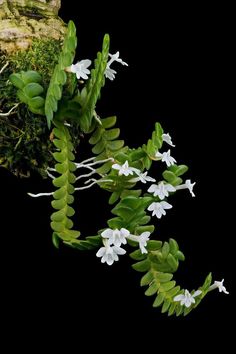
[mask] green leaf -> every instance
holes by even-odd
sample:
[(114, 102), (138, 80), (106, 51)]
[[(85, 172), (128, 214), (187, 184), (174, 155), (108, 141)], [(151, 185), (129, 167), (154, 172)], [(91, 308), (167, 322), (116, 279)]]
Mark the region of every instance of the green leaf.
[(65, 230), (62, 231), (64, 232), (58, 232), (58, 235), (62, 240), (67, 241), (73, 240), (79, 237), (80, 236), (80, 232), (78, 231), (73, 230), (69, 230), (65, 229)]
[(113, 127), (116, 123), (117, 118), (116, 116), (112, 116), (107, 118), (101, 119), (102, 125), (105, 129), (107, 129)]
[(40, 84), (36, 83), (30, 83), (28, 84), (24, 87), (23, 91), (28, 97), (32, 98), (36, 96), (40, 96), (44, 91), (43, 87)]
[(60, 199), (56, 200), (53, 200), (51, 203), (52, 207), (55, 209), (59, 210), (65, 207), (67, 202), (66, 201), (65, 199)]
[(55, 221), (51, 222), (51, 227), (54, 231), (59, 232), (63, 231), (64, 229), (64, 225), (60, 222), (53, 222)]
[(212, 282), (212, 275), (213, 274), (209, 273), (205, 280), (204, 285), (203, 283), (202, 289), (203, 291), (207, 291), (210, 286)]
[(164, 283), (169, 281), (173, 278), (173, 274), (169, 273), (167, 273), (157, 272), (156, 276), (161, 283)]
[(177, 270), (178, 266), (178, 262), (175, 258), (170, 252), (167, 257), (167, 262), (170, 266), (173, 272)]
[(22, 72), (21, 76), (24, 83), (26, 86), (29, 83), (41, 83), (42, 81), (42, 77), (38, 72), (34, 71), (25, 71), (27, 72)]
[(103, 135), (105, 140), (113, 140), (118, 138), (120, 134), (120, 130), (119, 128), (115, 128), (113, 129), (107, 130), (103, 133), (105, 134)]
[(172, 298), (178, 294), (180, 290), (180, 286), (177, 286), (173, 288), (168, 291), (167, 294), (168, 297)]
[(139, 221), (139, 225), (146, 225), (151, 219), (151, 217), (147, 215), (143, 216)]
[(163, 258), (166, 258), (169, 253), (170, 250), (168, 242), (164, 242), (164, 244), (162, 248), (162, 254)]
[(56, 83), (55, 82), (53, 86), (52, 84), (51, 90), (52, 88), (52, 92), (56, 100), (60, 100), (62, 96), (62, 90), (61, 86), (60, 86)]
[(18, 90), (17, 92), (17, 96), (21, 102), (26, 103), (24, 104), (28, 104), (28, 97), (22, 92), (24, 91)]
[(130, 257), (135, 260), (142, 260), (146, 258), (147, 257), (146, 254), (142, 254), (139, 248), (138, 250), (136, 250), (131, 253), (130, 252)]
[(37, 109), (40, 108), (44, 108), (44, 104), (45, 102), (44, 98), (43, 98), (39, 96), (29, 99), (28, 104), (29, 104), (29, 108)]
[(185, 165), (179, 165), (176, 170), (175, 173), (176, 176), (178, 177), (182, 175), (188, 171), (188, 167)]
[(103, 130), (99, 127), (98, 127), (93, 134), (89, 140), (89, 143), (93, 145), (98, 143), (100, 140), (102, 136), (103, 132)]
[(110, 197), (109, 200), (109, 204), (111, 205), (115, 203), (119, 198), (120, 197), (120, 193), (118, 192), (113, 192)]
[(52, 239), (53, 245), (57, 248), (59, 248), (60, 239), (59, 238), (57, 235), (57, 233), (53, 232)]
[(164, 171), (162, 175), (165, 180), (171, 184), (176, 180), (176, 177), (174, 173), (168, 170), (167, 170), (165, 171)]
[(162, 128), (160, 123), (156, 122), (155, 125), (155, 130), (157, 134), (161, 139), (164, 132)]
[(184, 255), (181, 251), (177, 251), (176, 256), (178, 260), (184, 261), (185, 260), (185, 256)]
[(108, 173), (111, 169), (112, 163), (113, 162), (109, 161), (105, 163), (100, 167), (96, 169), (97, 173), (104, 175)]
[(147, 296), (151, 296), (155, 294), (157, 291), (159, 287), (157, 283), (156, 282), (152, 282), (148, 289), (145, 291), (145, 295)]
[(121, 149), (124, 145), (124, 141), (122, 140), (117, 140), (113, 141), (110, 141), (107, 145), (107, 146), (111, 151), (115, 151)]
[(163, 304), (161, 312), (164, 313), (167, 311), (171, 304), (171, 301), (166, 299)]
[(150, 265), (151, 265), (149, 260), (148, 259), (144, 259), (146, 260), (143, 260), (139, 262), (132, 265), (132, 268), (137, 271), (141, 272), (145, 272), (149, 270), (150, 269)]
[(106, 144), (104, 140), (101, 140), (93, 147), (92, 152), (95, 154), (100, 154), (104, 149)]
[(56, 212), (54, 212), (51, 216), (51, 220), (57, 222), (58, 222), (62, 221), (65, 217), (66, 216), (65, 213), (65, 208), (64, 208)]
[(150, 240), (147, 242), (147, 246), (146, 247), (148, 251), (152, 251), (159, 250), (162, 246), (162, 242), (160, 241), (154, 240)]
[(161, 284), (159, 291), (162, 292), (166, 292), (170, 290), (175, 286), (176, 282), (172, 280), (173, 281), (169, 281), (162, 283)]
[(175, 255), (179, 249), (177, 242), (173, 239), (171, 239), (173, 238), (169, 239), (169, 243), (170, 251), (173, 255)]
[(143, 286), (149, 285), (153, 280), (154, 278), (153, 273), (150, 271), (146, 273), (141, 279), (140, 285)]
[(19, 89), (23, 89), (25, 85), (25, 84), (22, 79), (21, 76), (21, 74), (17, 73), (13, 73), (15, 74), (11, 74), (9, 77), (10, 82), (17, 88)]
[(163, 302), (165, 298), (165, 295), (163, 293), (159, 293), (155, 300), (153, 304), (153, 307), (157, 307), (161, 305)]

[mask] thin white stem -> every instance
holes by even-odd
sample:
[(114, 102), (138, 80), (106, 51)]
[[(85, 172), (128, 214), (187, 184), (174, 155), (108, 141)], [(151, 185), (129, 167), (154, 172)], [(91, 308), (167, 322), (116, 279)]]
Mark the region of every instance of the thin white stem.
[(177, 190), (181, 190), (189, 188), (185, 185), (187, 184), (181, 184), (183, 185), (175, 186), (176, 191)]
[(95, 110), (93, 115), (95, 120), (97, 121), (99, 125), (102, 125), (101, 119), (100, 118), (96, 112)]
[(140, 237), (130, 234), (127, 236), (128, 237), (126, 238), (139, 243), (140, 239)]
[(97, 181), (94, 181), (94, 182), (87, 186), (81, 187), (79, 187), (75, 188), (75, 192), (76, 191), (82, 190), (90, 188), (94, 185), (97, 184)]
[(19, 103), (15, 104), (8, 112), (4, 113), (0, 113), (0, 117), (5, 117), (9, 116), (14, 113), (16, 112), (13, 112), (15, 108), (17, 108), (19, 105)]
[(56, 172), (56, 170), (57, 169), (53, 168), (48, 167), (47, 170), (48, 171)]
[(47, 174), (50, 178), (55, 179), (56, 177), (55, 176), (51, 174), (47, 169), (46, 171)]
[(208, 288), (208, 292), (214, 290), (218, 288), (219, 287), (215, 284), (213, 284)]
[(75, 164), (77, 168), (77, 164), (79, 168), (80, 166), (86, 164), (88, 162), (92, 161), (97, 157), (95, 156), (90, 158), (89, 158), (81, 162), (77, 163), (75, 163)]
[(85, 166), (92, 166), (103, 163), (111, 161), (115, 162), (114, 161), (114, 159), (113, 158), (109, 158), (107, 159), (96, 161)]
[(95, 171), (97, 170), (92, 170), (90, 173), (78, 176), (76, 179), (76, 181), (82, 178), (89, 177), (98, 172)]
[(101, 180), (91, 179), (85, 182), (86, 183), (90, 183), (88, 182), (93, 181), (90, 185), (82, 187), (79, 187), (75, 188), (75, 192), (76, 191), (82, 190), (90, 188), (94, 185), (99, 183), (112, 182), (114, 181), (110, 179), (105, 180)]
[(86, 165), (81, 165), (81, 167), (79, 163), (76, 164), (77, 166), (76, 165), (77, 169), (82, 168), (86, 168), (92, 171), (97, 171), (95, 169), (91, 167)]
[(64, 122), (64, 126), (72, 127), (70, 126), (72, 125), (66, 122)]
[(0, 69), (0, 74), (4, 73), (3, 72), (9, 64), (8, 60), (5, 65)]
[(53, 195), (53, 192), (49, 193), (39, 193), (37, 194), (27, 193), (28, 195), (34, 198), (37, 198), (43, 196), (49, 196)]

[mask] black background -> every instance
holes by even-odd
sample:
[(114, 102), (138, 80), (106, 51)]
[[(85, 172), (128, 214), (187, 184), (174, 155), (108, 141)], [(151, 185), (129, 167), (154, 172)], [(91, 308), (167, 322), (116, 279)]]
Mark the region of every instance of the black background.
[[(234, 133), (233, 128), (231, 77), (232, 66), (230, 9), (176, 6), (144, 3), (127, 8), (127, 2), (103, 3), (98, 6), (82, 2), (77, 7), (69, 1), (62, 5), (61, 16), (65, 21), (73, 19), (78, 29), (78, 48), (77, 59), (94, 58), (101, 45), (103, 34), (108, 32), (111, 37), (111, 52), (120, 51), (121, 58), (129, 63), (128, 68), (117, 65), (118, 74), (114, 82), (108, 82), (102, 93), (102, 99), (96, 109), (102, 117), (117, 114), (122, 136), (130, 146), (136, 147), (147, 141), (157, 120), (161, 123), (165, 131), (170, 133), (176, 146), (172, 152), (178, 163), (186, 163), (190, 168), (187, 176), (196, 182), (194, 199), (185, 191), (172, 198), (173, 209), (158, 222), (156, 234), (159, 239), (176, 238), (187, 259), (181, 265), (176, 276), (182, 287), (190, 289), (198, 287), (209, 272), (213, 271), (213, 279), (218, 280), (225, 278), (225, 284), (230, 292), (228, 296), (214, 292), (208, 295), (201, 305), (185, 318), (167, 317), (151, 306), (153, 299), (147, 298), (139, 285), (140, 275), (130, 268), (131, 263), (128, 257), (121, 257), (120, 262), (110, 267), (101, 264), (93, 252), (83, 253), (64, 247), (57, 250), (52, 246), (49, 219), (51, 211), (49, 199), (30, 199), (25, 193), (51, 190), (50, 182), (42, 181), (35, 176), (30, 180), (20, 181), (1, 169), (1, 218), (3, 246), (1, 250), (3, 281), (2, 293), (5, 297), (2, 303), (7, 315), (5, 325), (11, 333), (22, 333), (20, 343), (24, 346), (34, 338), (33, 343), (42, 343), (47, 336), (56, 344), (65, 340), (79, 348), (86, 343), (88, 352), (95, 345), (105, 351), (130, 346), (145, 345), (147, 350), (157, 348), (167, 337), (166, 345), (176, 344), (181, 349), (188, 348), (184, 341), (191, 337), (201, 348), (205, 337), (209, 343), (219, 340), (226, 348), (229, 338), (233, 284), (232, 274), (234, 206), (230, 204), (234, 193), (233, 154)], [(106, 205), (108, 195), (96, 188), (79, 194), (77, 206), (79, 229), (91, 235), (104, 226), (104, 222), (110, 215)], [(85, 156), (88, 151), (83, 144), (77, 156)], [(112, 340), (114, 348), (108, 345), (108, 340)], [(178, 332), (179, 340), (174, 339)], [(221, 340), (216, 337), (221, 334)]]

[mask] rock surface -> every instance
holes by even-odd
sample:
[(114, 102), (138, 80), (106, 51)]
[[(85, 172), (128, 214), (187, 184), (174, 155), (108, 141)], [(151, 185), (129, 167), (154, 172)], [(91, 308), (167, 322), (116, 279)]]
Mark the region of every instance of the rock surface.
[(61, 2), (60, 0), (0, 0), (0, 50), (3, 50), (9, 53), (20, 50), (26, 50), (30, 45), (33, 38), (52, 38), (58, 40), (64, 37), (65, 30), (65, 26), (62, 20), (58, 16), (58, 12), (60, 8)]

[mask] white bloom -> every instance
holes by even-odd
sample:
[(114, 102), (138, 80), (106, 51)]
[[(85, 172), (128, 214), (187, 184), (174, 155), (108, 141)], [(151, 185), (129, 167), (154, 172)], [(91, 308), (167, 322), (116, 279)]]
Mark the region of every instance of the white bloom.
[(122, 165), (118, 164), (114, 164), (113, 163), (112, 168), (118, 170), (119, 172), (119, 176), (123, 175), (127, 176), (129, 175), (133, 175), (134, 172), (138, 171), (140, 171), (135, 168), (131, 167), (129, 167), (129, 165), (128, 161), (124, 161), (126, 162)]
[(113, 55), (109, 53), (109, 57), (112, 58), (108, 61), (105, 72), (105, 77), (113, 81), (115, 77), (116, 71), (110, 68), (111, 64), (116, 61), (123, 65), (127, 66), (129, 65), (120, 58), (119, 57), (119, 51), (114, 54)]
[(136, 182), (140, 181), (145, 184), (147, 183), (145, 182), (153, 182), (157, 181), (153, 178), (147, 175), (148, 172), (147, 171), (143, 173), (137, 169), (137, 171), (135, 171), (138, 176), (139, 177), (133, 178), (129, 181), (132, 182)]
[(169, 145), (173, 147), (175, 147), (175, 146), (172, 141), (172, 139), (169, 133), (165, 134), (162, 134), (163, 143), (164, 142), (165, 142)]
[(86, 75), (90, 74), (90, 70), (88, 68), (91, 64), (91, 60), (86, 59), (78, 62), (74, 65), (74, 64), (71, 65), (70, 70), (71, 72), (76, 74), (77, 79), (81, 79), (80, 78), (84, 79), (88, 79), (88, 76)]
[(181, 305), (185, 305), (185, 307), (190, 308), (188, 307), (192, 306), (190, 305), (195, 303), (195, 297), (200, 295), (203, 292), (200, 290), (198, 290), (193, 293), (193, 295), (191, 295), (187, 289), (186, 289), (184, 293), (185, 294), (181, 294), (174, 297), (174, 301), (176, 302), (180, 302)]
[(196, 183), (197, 182), (191, 183), (191, 180), (189, 179), (187, 180), (186, 180), (184, 184), (177, 186), (176, 185), (176, 190), (187, 189), (188, 189), (190, 193), (193, 196), (191, 197), (195, 197), (195, 195), (193, 191), (193, 188)]
[(115, 246), (111, 246), (106, 243), (105, 246), (100, 248), (96, 254), (97, 257), (101, 257), (101, 262), (104, 263), (108, 263), (106, 264), (111, 265), (115, 262), (113, 261), (118, 261), (119, 258), (118, 255), (122, 255), (126, 253), (127, 252), (123, 249), (119, 247)]
[(229, 293), (226, 289), (224, 285), (223, 286), (224, 279), (221, 280), (223, 281), (214, 281), (214, 284), (209, 287), (209, 290), (213, 290), (217, 288), (218, 288), (219, 292), (222, 292), (226, 294), (230, 294)]
[(161, 159), (162, 162), (166, 162), (167, 166), (169, 167), (175, 163), (177, 161), (171, 156), (170, 155), (170, 150), (166, 151), (168, 152), (160, 153), (158, 150), (155, 155), (156, 157)]
[(159, 219), (163, 216), (161, 215), (166, 215), (166, 213), (165, 209), (171, 209), (172, 207), (172, 205), (164, 201), (160, 201), (162, 202), (154, 202), (149, 205), (148, 209), (149, 211), (153, 211), (152, 214), (152, 216), (156, 215)]
[(144, 232), (138, 236), (129, 234), (128, 239), (139, 243), (139, 247), (141, 251), (142, 254), (147, 253), (149, 253), (148, 252), (145, 247), (146, 245), (147, 247), (147, 242), (149, 239), (151, 233), (147, 231), (145, 232)]
[(123, 228), (121, 228), (121, 230), (116, 229), (114, 230), (108, 228), (100, 234), (104, 238), (108, 239), (108, 245), (112, 245), (113, 244), (118, 247), (122, 245), (120, 244), (126, 244), (127, 242), (126, 238), (128, 237), (130, 233), (127, 229)]
[(109, 57), (111, 58), (108, 62), (107, 64), (110, 66), (112, 63), (116, 61), (117, 62), (121, 63), (123, 65), (127, 66), (129, 65), (120, 58), (119, 57), (119, 51), (116, 52), (116, 53), (112, 55), (112, 54), (109, 53)]
[(193, 191), (193, 188), (196, 183), (197, 182), (191, 183), (191, 180), (186, 180), (185, 183), (187, 189), (188, 187), (190, 194), (193, 196), (191, 197), (195, 197), (195, 195)]
[(113, 69), (111, 69), (111, 68), (107, 66), (106, 70), (105, 71), (105, 77), (111, 80), (112, 82), (115, 78), (115, 74), (118, 73)]
[(150, 236), (150, 232), (146, 231), (147, 232), (143, 232), (140, 236), (139, 234), (138, 240), (140, 249), (142, 254), (147, 253), (148, 253), (145, 247), (146, 245), (147, 247), (147, 241), (148, 241)]
[(149, 193), (153, 193), (154, 196), (157, 196), (162, 200), (169, 196), (169, 192), (174, 192), (176, 191), (175, 187), (170, 184), (165, 184), (164, 182), (160, 182), (158, 185), (154, 184), (152, 184), (148, 190)]

